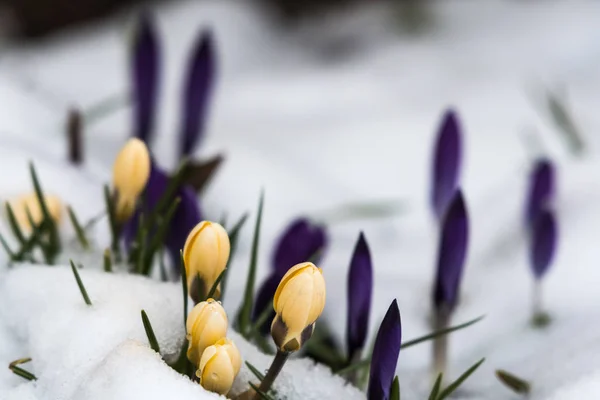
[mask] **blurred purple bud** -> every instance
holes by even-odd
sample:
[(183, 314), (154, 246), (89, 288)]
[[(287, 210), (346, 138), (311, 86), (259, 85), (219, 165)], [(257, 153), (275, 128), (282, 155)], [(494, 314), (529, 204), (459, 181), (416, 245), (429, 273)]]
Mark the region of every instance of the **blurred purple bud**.
[(541, 279), (548, 270), (552, 262), (556, 249), (558, 237), (558, 230), (556, 220), (554, 214), (549, 210), (542, 210), (536, 219), (531, 233), (530, 256), (531, 266), (536, 279)]
[(149, 14), (143, 14), (140, 19), (134, 38), (133, 47), (133, 52), (131, 60), (130, 69), (132, 85), (132, 91), (134, 114), (134, 136), (149, 144), (154, 126), (156, 104), (158, 96), (159, 77), (160, 67), (160, 49), (152, 18)]
[(252, 322), (256, 322), (262, 313), (269, 307), (271, 308), (271, 314), (262, 326), (259, 327), (259, 331), (265, 336), (269, 334), (272, 320), (275, 316), (275, 312), (272, 305), (274, 295), (282, 277), (274, 271), (263, 283), (259, 289), (255, 299), (252, 317)]
[(348, 309), (346, 333), (347, 341), (347, 352), (349, 359), (363, 348), (366, 340), (371, 305), (373, 281), (372, 261), (369, 248), (363, 233), (361, 232), (357, 241), (351, 261), (348, 279)]
[(276, 245), (275, 252), (273, 258), (273, 267), (280, 278), (293, 266), (299, 263), (304, 262), (309, 260), (318, 265), (319, 262), (327, 245), (327, 234), (324, 226), (312, 224), (307, 218), (298, 218), (291, 223), (286, 229)]
[(556, 187), (555, 178), (555, 168), (551, 160), (543, 158), (536, 161), (533, 170), (530, 175), (527, 200), (525, 213), (526, 225), (528, 228), (532, 228), (535, 221), (541, 211), (552, 203), (554, 199)]
[(203, 31), (198, 38), (190, 60), (184, 88), (183, 107), (180, 155), (185, 156), (192, 153), (204, 133), (205, 125), (209, 110), (209, 105), (215, 81), (216, 69), (216, 60), (214, 46), (214, 41), (212, 35), (209, 31)]
[(396, 298), (391, 304), (379, 328), (374, 345), (371, 362), (369, 383), (367, 393), (367, 400), (388, 400), (392, 383), (394, 379), (401, 343), (401, 323), (400, 314)]
[(468, 216), (461, 189), (457, 190), (453, 199), (443, 220), (438, 253), (437, 268), (433, 292), (433, 299), (436, 310), (444, 306), (453, 309), (457, 302), (458, 294), (462, 275), (466, 258), (469, 234), (469, 225)]
[(437, 220), (441, 221), (459, 183), (462, 154), (462, 146), (460, 122), (457, 115), (454, 110), (450, 109), (444, 115), (437, 137), (434, 152), (431, 200), (432, 207)]

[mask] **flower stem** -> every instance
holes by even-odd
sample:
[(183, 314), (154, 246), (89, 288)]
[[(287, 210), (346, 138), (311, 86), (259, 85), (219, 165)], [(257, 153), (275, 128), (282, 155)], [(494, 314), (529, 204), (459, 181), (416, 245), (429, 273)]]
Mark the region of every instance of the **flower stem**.
[[(447, 335), (440, 335), (435, 338), (433, 342), (433, 376), (436, 377), (441, 373), (445, 373), (447, 362)], [(434, 311), (434, 330), (437, 331), (447, 328), (450, 320), (450, 312), (446, 307), (442, 307)]]
[[(259, 387), (259, 391), (267, 394), (278, 375), (281, 371), (290, 353), (278, 350), (268, 371), (265, 377), (262, 381)], [(258, 393), (254, 396), (254, 400), (260, 400), (260, 396)]]

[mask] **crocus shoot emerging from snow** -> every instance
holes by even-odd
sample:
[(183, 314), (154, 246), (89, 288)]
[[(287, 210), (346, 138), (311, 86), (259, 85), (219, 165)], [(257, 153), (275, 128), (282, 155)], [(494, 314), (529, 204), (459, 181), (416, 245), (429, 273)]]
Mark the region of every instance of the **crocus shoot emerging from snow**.
[[(434, 331), (447, 328), (452, 313), (458, 301), (460, 285), (467, 253), (467, 249), (469, 234), (469, 224), (467, 211), (461, 190), (457, 190), (443, 220), (438, 251), (437, 267), (433, 290), (433, 307)], [(446, 366), (447, 339), (445, 334), (434, 339), (433, 367), (435, 376), (444, 371)]]
[(525, 209), (525, 223), (528, 231), (532, 229), (539, 214), (545, 209), (552, 208), (556, 190), (556, 175), (555, 168), (551, 160), (546, 158), (541, 158), (536, 161), (530, 176), (528, 186), (528, 190)]

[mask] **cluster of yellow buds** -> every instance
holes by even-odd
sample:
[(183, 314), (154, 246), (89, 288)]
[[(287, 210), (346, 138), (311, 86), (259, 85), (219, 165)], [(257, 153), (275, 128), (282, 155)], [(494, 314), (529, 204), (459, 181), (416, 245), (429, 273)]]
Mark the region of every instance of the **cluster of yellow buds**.
[(241, 367), (241, 356), (236, 346), (231, 340), (226, 338), (228, 323), (227, 315), (219, 302), (212, 298), (197, 304), (188, 315), (186, 325), (188, 344), (187, 358), (197, 367), (196, 375), (200, 380), (200, 384), (207, 390), (224, 395), (228, 393)]
[(137, 199), (144, 189), (149, 178), (150, 174), (150, 158), (148, 150), (145, 144), (142, 140), (135, 138), (130, 138), (119, 152), (113, 164), (113, 185), (116, 191), (117, 201), (115, 209), (117, 221), (122, 222), (128, 219), (134, 211)]
[[(19, 228), (25, 232), (31, 232), (33, 228), (31, 225), (30, 220), (36, 225), (42, 222), (43, 218), (42, 208), (35, 193), (24, 195), (8, 202), (12, 210)], [(51, 195), (45, 195), (44, 200), (51, 218), (58, 224), (62, 217), (63, 206), (61, 201), (58, 197)]]
[[(202, 221), (190, 232), (185, 243), (183, 251), (183, 259), (187, 278), (188, 292), (193, 299), (198, 302), (208, 295), (210, 290), (219, 276), (225, 269), (229, 258), (230, 250), (230, 243), (228, 235), (226, 231), (220, 224), (207, 221)], [(220, 283), (215, 290), (214, 297), (220, 298)]]

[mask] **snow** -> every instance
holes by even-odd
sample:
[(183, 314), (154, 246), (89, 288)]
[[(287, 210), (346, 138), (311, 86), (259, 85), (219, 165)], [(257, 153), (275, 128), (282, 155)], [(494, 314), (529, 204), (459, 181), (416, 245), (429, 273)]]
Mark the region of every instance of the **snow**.
[[(351, 12), (332, 29), (328, 20), (282, 33), (244, 1), (177, 1), (157, 8), (166, 59), (156, 151), (161, 164), (174, 165), (181, 72), (196, 31), (209, 24), (216, 29), (222, 72), (202, 157), (225, 151), (228, 159), (203, 199), (208, 218), (218, 219), (224, 210), (232, 221), (246, 211), (254, 211), (261, 186), (267, 189), (260, 254), (259, 279), (266, 275), (274, 238), (293, 216), (330, 209), (341, 203), (396, 198), (405, 204), (405, 213), (390, 220), (348, 222), (332, 225), (332, 246), (322, 265), (329, 286), (325, 318), (343, 340), (346, 300), (344, 285), (351, 251), (360, 229), (364, 230), (374, 258), (376, 287), (370, 326), (372, 337), (391, 300), (398, 297), (405, 340), (428, 333), (429, 296), (437, 238), (427, 203), (432, 140), (444, 107), (457, 106), (467, 135), (463, 182), (472, 222), (472, 242), (464, 281), (462, 302), (453, 320), (456, 324), (486, 314), (485, 320), (450, 337), (450, 376), (456, 376), (484, 356), (488, 359), (462, 389), (462, 398), (510, 399), (511, 394), (492, 374), (499, 367), (533, 382), (533, 399), (576, 398), (575, 393), (595, 394), (600, 337), (594, 322), (600, 317), (596, 304), (599, 275), (596, 270), (600, 221), (599, 149), (600, 65), (599, 35), (600, 5), (590, 2), (439, 2), (432, 8), (434, 29), (417, 37), (393, 32), (385, 9), (375, 5), (360, 16)], [(1, 200), (31, 190), (26, 161), (32, 154), (44, 185), (74, 204), (78, 214), (94, 215), (102, 206), (100, 193), (116, 151), (127, 137), (130, 117), (126, 109), (86, 128), (86, 166), (80, 170), (65, 169), (63, 123), (69, 105), (86, 106), (126, 89), (125, 15), (84, 31), (68, 32), (31, 47), (6, 48), (0, 63), (0, 161), (11, 168), (0, 180)], [(116, 370), (131, 371), (146, 362), (154, 367), (158, 360), (127, 339), (145, 342), (138, 309), (145, 306), (151, 320), (180, 323), (152, 294), (151, 283), (135, 289), (138, 278), (119, 277), (128, 284), (85, 269), (81, 274), (96, 305), (90, 318), (68, 270), (39, 268), (31, 287), (16, 284), (20, 269), (1, 279), (0, 362), (32, 355), (36, 374), (44, 377), (46, 387), (25, 383), (5, 370), (0, 373), (0, 391), (9, 390), (11, 398), (53, 399), (52, 395), (92, 397), (105, 393), (76, 392), (90, 375), (80, 372), (98, 370), (103, 359), (110, 367), (88, 384), (93, 388)], [(544, 283), (544, 304), (554, 320), (544, 332), (529, 327), (531, 282), (520, 224), (526, 175), (530, 160), (522, 134), (533, 131), (559, 166), (559, 209), (560, 246), (555, 265)], [(545, 86), (567, 88), (569, 104), (588, 144), (585, 159), (572, 158), (534, 100)], [(422, 398), (431, 382), (428, 371), (431, 346), (424, 344), (401, 352), (398, 367), (403, 399)], [(226, 311), (234, 313), (242, 296), (252, 228), (246, 226), (225, 297)], [(344, 54), (341, 62), (324, 57), (347, 43), (348, 37), (359, 38), (360, 45)], [(299, 389), (315, 384), (308, 373), (281, 377)], [(84, 322), (90, 323), (101, 346), (92, 348), (79, 336), (89, 331)], [(54, 288), (55, 273), (65, 281), (55, 302), (42, 294)], [(52, 385), (51, 355), (58, 356), (60, 377)], [(103, 287), (107, 278), (125, 293), (94, 291)], [(185, 393), (188, 389), (164, 368), (164, 376)], [(14, 303), (38, 312), (26, 320)], [(269, 359), (253, 353), (257, 367), (266, 369)], [(60, 303), (60, 317), (46, 308)], [(133, 375), (132, 389), (146, 378)], [(156, 333), (162, 342), (175, 332)], [(54, 335), (41, 338), (40, 325)], [(60, 344), (60, 354), (52, 354), (52, 344)], [(109, 327), (101, 323), (113, 318), (119, 322)], [(173, 301), (181, 301), (179, 292), (172, 290)], [(239, 344), (242, 354), (253, 350)], [(130, 390), (115, 383), (114, 390)], [(251, 378), (242, 371), (242, 383)], [(113, 302), (109, 293), (123, 301)]]

